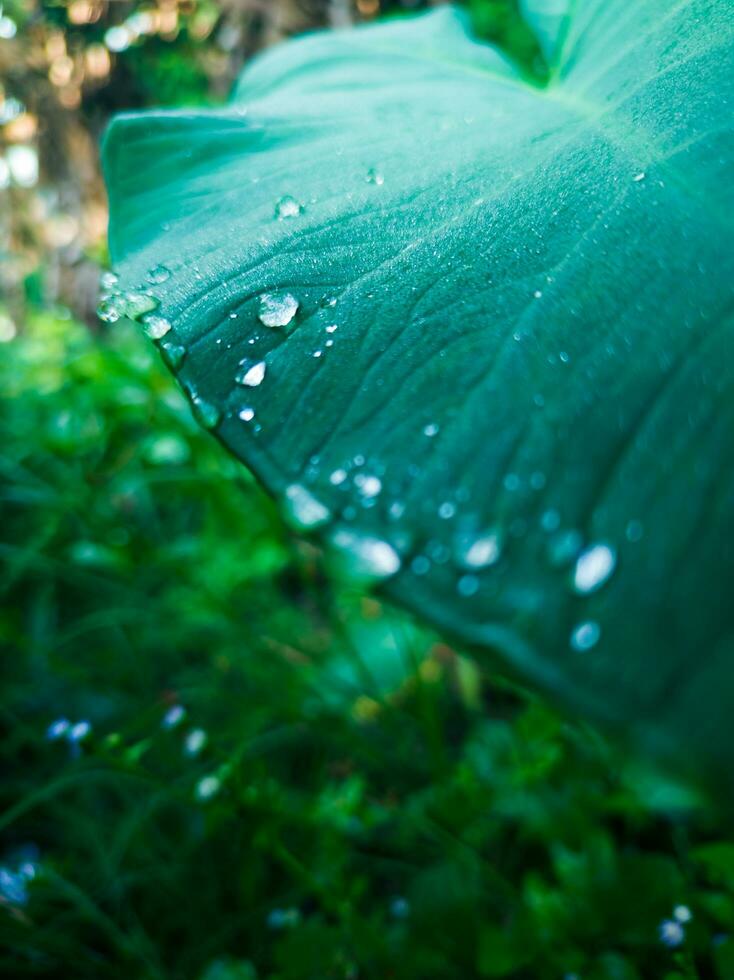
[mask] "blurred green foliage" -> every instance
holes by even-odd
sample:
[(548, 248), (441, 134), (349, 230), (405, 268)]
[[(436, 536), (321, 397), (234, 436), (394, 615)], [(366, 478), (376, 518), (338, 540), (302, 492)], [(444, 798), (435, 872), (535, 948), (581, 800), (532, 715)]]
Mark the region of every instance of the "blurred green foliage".
[[(254, 481), (199, 428), (144, 338), (128, 323), (94, 334), (57, 309), (33, 313), (23, 334), (4, 346), (0, 382), (2, 723), (0, 973), (8, 977), (144, 978), (473, 978), (725, 978), (733, 976), (734, 850), (721, 826), (690, 793), (621, 761), (603, 741), (502, 681), (483, 677), (472, 663), (369, 596), (336, 590), (318, 553), (289, 534)], [(47, 737), (48, 726), (63, 718), (92, 724), (88, 735)], [(679, 939), (672, 916), (677, 904), (691, 911), (677, 949), (661, 941), (661, 927)]]
[[(688, 791), (622, 758), (592, 731), (564, 719), (500, 678), (486, 678), (470, 660), (373, 598), (337, 588), (318, 552), (289, 533), (253, 479), (198, 427), (149, 343), (129, 324), (90, 330), (52, 300), (48, 265), (21, 266), (25, 315), (13, 326), (0, 303), (0, 722), (0, 975), (10, 978), (228, 980), (452, 980), (500, 976), (528, 980), (683, 980), (734, 977), (734, 850), (729, 825)], [(216, 30), (195, 41), (185, 27), (172, 40), (146, 39), (118, 55), (108, 84), (84, 95), (79, 112), (98, 127), (118, 105), (211, 100)], [(537, 49), (509, 0), (471, 0), (475, 23), (537, 74)], [(70, 26), (65, 4), (13, 4), (20, 26), (63, 30), (71, 50), (79, 33), (98, 43), (108, 23)], [(34, 109), (30, 83), (16, 65), (7, 77)], [(327, 4), (308, 6), (314, 24), (324, 22)], [(185, 26), (202, 5), (185, 7)]]

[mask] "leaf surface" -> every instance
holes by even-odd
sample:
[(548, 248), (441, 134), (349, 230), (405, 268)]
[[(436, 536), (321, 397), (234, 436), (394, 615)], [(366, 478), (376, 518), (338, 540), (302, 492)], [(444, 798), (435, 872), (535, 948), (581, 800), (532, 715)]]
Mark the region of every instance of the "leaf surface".
[(387, 592), (475, 649), (491, 650), (520, 677), (680, 761), (695, 760), (731, 790), (729, 723), (734, 713), (733, 499), (734, 483), (733, 21), (728, 0), (579, 0), (573, 5), (527, 0), (526, 7), (554, 67), (548, 89), (530, 87), (505, 57), (470, 37), (462, 13), (445, 8), (420, 18), (304, 38), (264, 54), (245, 71), (227, 108), (212, 112), (164, 112), (120, 117), (103, 146), (111, 209), (110, 249), (124, 289), (149, 289), (171, 330), (158, 340), (209, 427), (255, 471), (296, 521), (335, 541), (355, 565), (383, 574)]

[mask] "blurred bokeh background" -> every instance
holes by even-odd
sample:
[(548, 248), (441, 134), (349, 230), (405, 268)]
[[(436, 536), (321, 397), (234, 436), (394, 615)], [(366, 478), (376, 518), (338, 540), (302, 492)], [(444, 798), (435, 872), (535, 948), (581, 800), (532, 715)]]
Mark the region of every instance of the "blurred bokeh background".
[[(11, 0), (0, 7), (0, 975), (7, 977), (233, 980), (452, 980), (496, 976), (528, 980), (732, 980), (734, 973), (734, 849), (730, 820), (689, 789), (610, 746), (598, 733), (568, 719), (375, 598), (346, 589), (327, 573), (321, 553), (289, 533), (250, 475), (194, 424), (186, 404), (146, 339), (128, 322), (102, 326), (94, 317), (100, 272), (106, 265), (106, 208), (97, 152), (100, 135), (113, 112), (137, 107), (221, 104), (242, 65), (260, 49), (294, 33), (408, 14), (428, 4), (379, 0)], [(541, 80), (543, 62), (513, 0), (473, 0), (467, 5), (477, 31)]]

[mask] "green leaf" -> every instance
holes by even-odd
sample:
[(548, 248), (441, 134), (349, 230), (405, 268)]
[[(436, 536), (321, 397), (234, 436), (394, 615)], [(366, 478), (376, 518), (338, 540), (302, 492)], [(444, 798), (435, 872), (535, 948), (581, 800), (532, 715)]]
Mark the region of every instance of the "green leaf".
[(463, 15), (447, 8), (415, 20), (308, 37), (268, 52), (245, 71), (227, 108), (214, 112), (161, 112), (120, 117), (103, 146), (111, 209), (110, 248), (122, 282), (108, 303), (143, 317), (147, 289), (161, 302), (149, 326), (205, 423), (281, 499), (296, 526), (319, 528), (360, 572), (383, 576), (387, 592), (475, 650), (491, 651), (517, 676), (655, 749), (713, 775), (731, 792), (733, 611), (734, 379), (732, 48), (734, 25), (728, 0), (580, 0), (552, 36), (564, 36), (548, 89), (532, 88), (502, 55), (470, 38)]

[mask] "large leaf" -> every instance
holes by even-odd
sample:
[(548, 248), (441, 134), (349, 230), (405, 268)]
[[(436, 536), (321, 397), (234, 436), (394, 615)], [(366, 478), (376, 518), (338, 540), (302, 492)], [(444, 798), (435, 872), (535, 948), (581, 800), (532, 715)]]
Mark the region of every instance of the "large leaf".
[(670, 755), (697, 760), (731, 791), (729, 722), (734, 715), (734, 546), (733, 172), (734, 24), (729, 0), (579, 0), (568, 18), (563, 4), (526, 0), (552, 63), (552, 82), (546, 90), (532, 89), (500, 54), (470, 38), (462, 14), (448, 8), (421, 18), (298, 40), (266, 54), (244, 72), (228, 108), (215, 112), (164, 112), (119, 118), (107, 136), (104, 152), (111, 202), (111, 249), (124, 292), (107, 302), (109, 319), (122, 307), (140, 315), (153, 301), (129, 290), (150, 291), (161, 303), (149, 325), (204, 420), (256, 472), (296, 520), (334, 541), (355, 566), (384, 578), (387, 592), (474, 648), (494, 651), (519, 676)]

